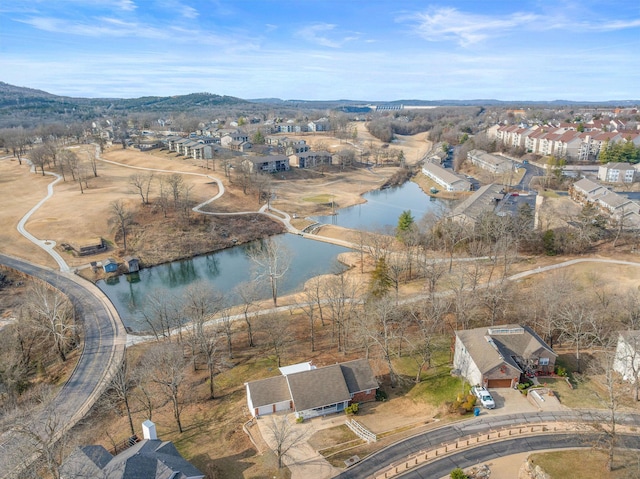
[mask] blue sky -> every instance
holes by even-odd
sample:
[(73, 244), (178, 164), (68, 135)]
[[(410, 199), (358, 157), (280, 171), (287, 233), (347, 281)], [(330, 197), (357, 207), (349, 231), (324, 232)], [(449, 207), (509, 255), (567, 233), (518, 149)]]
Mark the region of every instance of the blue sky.
[(640, 2), (625, 0), (548, 0), (540, 1), (484, 0), (441, 2), (401, 0), (193, 0), (13, 0), (0, 2), (0, 81), (44, 90), (61, 95), (95, 97), (130, 97), (208, 92), (245, 98), (390, 100), (399, 99), (601, 100), (640, 99)]

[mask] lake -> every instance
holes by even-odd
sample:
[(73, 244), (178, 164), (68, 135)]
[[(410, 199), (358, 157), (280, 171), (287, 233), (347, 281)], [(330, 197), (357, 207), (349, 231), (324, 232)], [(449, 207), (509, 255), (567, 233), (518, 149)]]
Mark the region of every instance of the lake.
[[(225, 299), (232, 304), (239, 304), (240, 300), (232, 293), (236, 286), (252, 279), (252, 262), (246, 254), (252, 242), (205, 255), (143, 269), (137, 274), (121, 275), (105, 280), (98, 281), (97, 285), (110, 299), (119, 313), (125, 325), (133, 331), (140, 331), (146, 329), (141, 312), (146, 295), (155, 290), (165, 290), (167, 295), (180, 296), (186, 287), (198, 281), (206, 281), (211, 287), (225, 295)], [(273, 238), (286, 248), (291, 261), (289, 270), (279, 283), (279, 296), (300, 290), (306, 280), (318, 275), (345, 269), (337, 260), (337, 255), (350, 250), (344, 247), (308, 239), (293, 234), (282, 234)], [(263, 298), (271, 297), (265, 285)]]
[[(246, 253), (251, 243), (202, 256), (143, 269), (138, 274), (122, 275), (98, 282), (98, 286), (111, 300), (128, 328), (133, 331), (142, 331), (146, 329), (141, 312), (145, 296), (156, 290), (166, 291), (166, 295), (179, 296), (187, 286), (199, 281), (206, 281), (216, 290), (224, 294), (226, 300), (232, 304), (239, 304), (240, 300), (232, 292), (237, 285), (252, 280), (252, 263)], [(414, 182), (407, 182), (401, 186), (373, 191), (364, 195), (366, 203), (338, 210), (338, 215), (319, 216), (312, 218), (319, 222), (372, 231), (395, 227), (403, 210), (410, 210), (417, 222), (427, 212), (440, 210), (445, 203), (439, 200), (432, 200)], [(279, 283), (279, 296), (301, 290), (305, 281), (317, 275), (338, 271), (341, 267), (337, 261), (337, 256), (348, 249), (340, 246), (308, 239), (293, 234), (283, 234), (273, 238), (288, 250), (291, 261), (288, 273)], [(264, 299), (271, 295), (265, 286)]]
[(427, 213), (440, 211), (447, 205), (443, 200), (433, 199), (426, 195), (416, 183), (409, 181), (400, 186), (371, 191), (362, 196), (367, 202), (350, 207), (339, 209), (335, 215), (316, 216), (312, 217), (316, 222), (341, 226), (348, 228), (372, 231), (378, 231), (396, 227), (401, 213), (406, 210), (410, 210), (416, 222)]

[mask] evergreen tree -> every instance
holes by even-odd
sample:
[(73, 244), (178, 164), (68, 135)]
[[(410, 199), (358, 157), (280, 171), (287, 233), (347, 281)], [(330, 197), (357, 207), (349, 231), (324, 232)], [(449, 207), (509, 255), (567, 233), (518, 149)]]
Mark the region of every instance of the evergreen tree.
[(377, 259), (375, 270), (372, 273), (372, 278), (370, 286), (370, 293), (373, 297), (378, 298), (384, 297), (393, 285), (393, 283), (389, 274), (388, 267), (384, 258)]

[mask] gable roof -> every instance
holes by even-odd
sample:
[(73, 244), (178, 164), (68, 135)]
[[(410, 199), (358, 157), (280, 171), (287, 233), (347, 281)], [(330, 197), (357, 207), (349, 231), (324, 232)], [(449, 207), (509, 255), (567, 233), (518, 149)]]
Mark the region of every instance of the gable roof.
[(485, 211), (493, 211), (498, 201), (504, 197), (502, 190), (502, 186), (494, 183), (481, 187), (470, 196), (458, 204), (454, 209), (452, 213), (452, 217), (460, 216), (465, 217), (472, 221), (476, 221)]
[(258, 407), (290, 400), (291, 396), (286, 378), (286, 376), (278, 376), (270, 378), (247, 383), (252, 404), (256, 407)]
[(535, 353), (542, 349), (554, 356), (558, 356), (537, 334), (527, 326), (523, 326), (516, 324), (510, 324), (502, 326), (456, 331), (457, 336), (465, 347), (478, 368), (483, 374), (504, 364), (508, 365), (517, 371), (522, 372), (520, 367), (513, 358), (514, 355), (528, 360), (534, 357)]
[(339, 364), (348, 389), (351, 394), (359, 392), (378, 388), (378, 383), (367, 360), (365, 358), (342, 363)]
[(61, 477), (65, 479), (77, 479), (89, 477), (111, 479), (180, 479), (203, 478), (204, 476), (200, 471), (184, 459), (177, 450), (172, 442), (157, 440), (142, 440), (114, 457), (101, 446), (87, 446), (72, 453), (63, 465)]
[(431, 162), (426, 162), (422, 169), (436, 176), (441, 180), (450, 185), (460, 182), (464, 182), (470, 185), (471, 183), (467, 180), (456, 175), (453, 171), (446, 169), (435, 163)]
[(334, 365), (302, 372), (296, 373), (286, 376), (296, 411), (301, 411), (334, 404), (340, 402), (349, 401), (351, 397), (339, 364)]
[(378, 384), (367, 359), (359, 359), (346, 362), (308, 370), (295, 372), (280, 376), (246, 383), (253, 407), (260, 407), (285, 401), (292, 400), (296, 411), (302, 411), (332, 405), (339, 402), (349, 401), (354, 393), (379, 388)]

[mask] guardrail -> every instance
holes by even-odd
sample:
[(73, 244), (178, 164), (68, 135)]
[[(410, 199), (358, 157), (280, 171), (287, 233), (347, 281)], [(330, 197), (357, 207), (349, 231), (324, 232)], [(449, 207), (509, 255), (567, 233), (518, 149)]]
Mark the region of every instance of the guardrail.
[(394, 464), (370, 477), (374, 479), (389, 479), (404, 473), (408, 470), (434, 460), (465, 449), (469, 449), (483, 444), (500, 441), (506, 438), (556, 432), (579, 432), (577, 424), (572, 423), (559, 423), (555, 424), (532, 424), (512, 427), (508, 428), (459, 439), (452, 443), (442, 444), (441, 445), (429, 450), (422, 451)]

